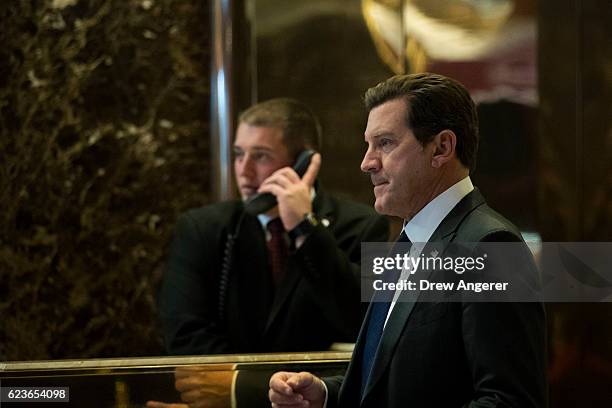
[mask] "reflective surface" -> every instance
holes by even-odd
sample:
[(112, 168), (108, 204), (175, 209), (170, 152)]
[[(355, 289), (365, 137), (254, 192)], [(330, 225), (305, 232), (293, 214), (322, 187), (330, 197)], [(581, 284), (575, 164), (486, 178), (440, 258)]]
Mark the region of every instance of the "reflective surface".
[(370, 179), (360, 171), (359, 167), (364, 151), (363, 133), (367, 117), (362, 104), (362, 96), (366, 89), (389, 76), (390, 71), (378, 56), (363, 17), (360, 0), (251, 0), (253, 12), (254, 42), (256, 49), (254, 56), (257, 68), (255, 80), (257, 90), (256, 99), (260, 101), (279, 96), (293, 97), (301, 100), (310, 106), (319, 117), (323, 128), (321, 180), (325, 189), (370, 204), (374, 203)]
[[(62, 405), (76, 407), (143, 407), (147, 402), (149, 407), (161, 406), (165, 403), (189, 402), (195, 406), (230, 407), (233, 400), (243, 407), (270, 406), (267, 397), (267, 384), (271, 374), (279, 370), (292, 371), (308, 370), (323, 375), (343, 374), (351, 353), (341, 352), (305, 353), (213, 356), (203, 357), (149, 358), (92, 360), (69, 360), (50, 362), (33, 362), (7, 363), (0, 366), (0, 381), (3, 387), (69, 387), (70, 402)], [(2, 407), (23, 406), (23, 403), (2, 402)], [(35, 406), (58, 406), (51, 403), (37, 402)]]

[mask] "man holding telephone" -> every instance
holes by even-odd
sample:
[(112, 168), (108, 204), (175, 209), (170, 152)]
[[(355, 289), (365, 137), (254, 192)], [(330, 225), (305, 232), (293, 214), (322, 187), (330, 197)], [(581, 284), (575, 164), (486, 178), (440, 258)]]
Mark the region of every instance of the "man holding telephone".
[[(280, 98), (254, 105), (240, 115), (234, 145), (234, 166), (236, 181), (242, 200), (218, 203), (185, 212), (178, 221), (160, 296), (160, 311), (168, 354), (179, 355), (327, 350), (333, 342), (354, 342), (361, 323), (362, 313), (360, 302), (360, 243), (368, 241), (387, 241), (389, 232), (387, 220), (366, 206), (333, 197), (317, 187), (316, 179), (321, 162), (320, 154), (314, 154), (304, 167), (305, 171), (301, 178), (291, 166), (305, 149), (319, 149), (320, 127), (316, 118), (308, 108), (296, 100)], [(274, 206), (262, 214), (255, 214), (254, 196), (262, 193), (272, 194), (276, 200), (259, 209)]]

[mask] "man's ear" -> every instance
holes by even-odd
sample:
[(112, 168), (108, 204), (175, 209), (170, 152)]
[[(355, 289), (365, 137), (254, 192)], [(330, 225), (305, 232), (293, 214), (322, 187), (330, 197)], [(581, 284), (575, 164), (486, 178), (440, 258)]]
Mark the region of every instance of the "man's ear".
[(453, 158), (456, 157), (456, 150), (457, 138), (454, 132), (451, 130), (446, 129), (435, 135), (431, 143), (433, 144), (432, 167), (437, 168), (441, 167)]

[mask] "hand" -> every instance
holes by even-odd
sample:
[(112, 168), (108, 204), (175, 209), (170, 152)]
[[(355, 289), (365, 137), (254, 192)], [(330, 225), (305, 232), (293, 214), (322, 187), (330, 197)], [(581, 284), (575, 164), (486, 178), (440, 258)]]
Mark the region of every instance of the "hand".
[(271, 377), (270, 382), (269, 398), (273, 407), (297, 407), (322, 408), (325, 401), (326, 394), (326, 390), (322, 380), (308, 372), (302, 372), (298, 373), (290, 372), (277, 372)]
[(183, 367), (176, 369), (175, 374), (176, 381), (174, 386), (181, 394), (181, 400), (188, 403), (190, 408), (203, 407), (229, 407), (231, 404), (231, 387), (235, 371), (209, 371), (196, 367)]
[(290, 167), (285, 167), (280, 169), (275, 172), (262, 183), (258, 189), (258, 193), (267, 192), (276, 196), (278, 203), (278, 212), (286, 231), (290, 231), (300, 223), (306, 214), (312, 212), (311, 189), (313, 186), (319, 171), (321, 163), (321, 156), (317, 152), (312, 158), (308, 168), (301, 180), (296, 172)]
[(233, 379), (235, 372), (230, 370), (224, 371), (214, 371), (204, 370), (199, 367), (178, 367), (175, 372), (175, 387), (181, 394), (181, 400), (188, 404), (172, 403), (171, 404), (154, 401), (147, 401), (147, 408), (198, 408), (202, 407), (219, 408), (231, 407), (231, 388)]

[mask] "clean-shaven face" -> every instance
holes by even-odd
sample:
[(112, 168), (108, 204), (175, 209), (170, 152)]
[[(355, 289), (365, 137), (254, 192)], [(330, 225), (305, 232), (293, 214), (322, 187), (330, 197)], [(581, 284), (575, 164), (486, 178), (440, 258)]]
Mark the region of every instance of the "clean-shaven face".
[(365, 132), (365, 141), (368, 147), (361, 165), (362, 171), (369, 173), (374, 186), (375, 208), (378, 213), (410, 219), (429, 202), (434, 190), (435, 174), (431, 164), (433, 153), (433, 144), (422, 146), (408, 127), (405, 120), (408, 104), (402, 97), (385, 102), (370, 111)]
[(236, 181), (243, 201), (256, 193), (262, 182), (278, 169), (292, 165), (288, 150), (283, 141), (283, 133), (282, 129), (275, 127), (253, 126), (244, 123), (240, 123), (237, 130), (234, 145), (234, 166)]

